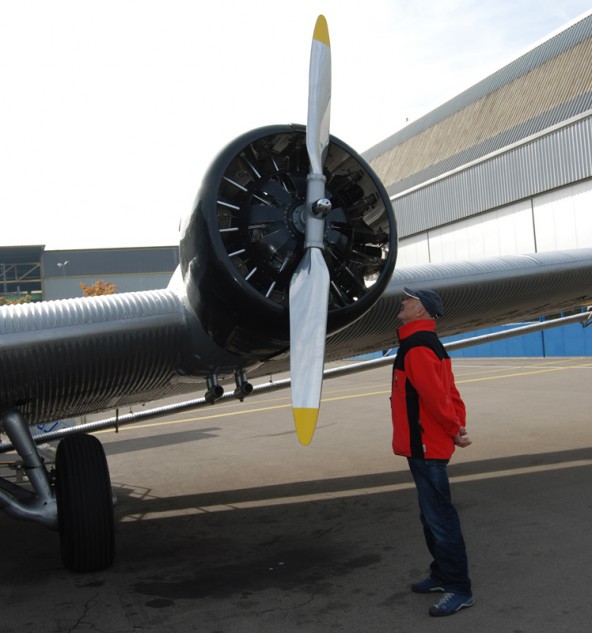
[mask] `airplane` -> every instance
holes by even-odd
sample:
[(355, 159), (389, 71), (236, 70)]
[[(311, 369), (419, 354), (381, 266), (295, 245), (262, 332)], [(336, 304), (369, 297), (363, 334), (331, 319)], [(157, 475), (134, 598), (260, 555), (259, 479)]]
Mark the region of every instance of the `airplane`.
[(290, 370), (294, 419), (298, 438), (304, 446), (311, 441), (319, 411), (324, 363), (396, 346), (396, 317), (404, 286), (434, 289), (441, 294), (448, 310), (438, 323), (439, 335), (444, 336), (575, 309), (592, 303), (592, 248), (395, 269), (397, 250), (397, 226), (391, 201), (377, 174), (355, 150), (329, 133), (331, 56), (327, 22), (318, 16), (311, 47), (307, 125), (269, 125), (240, 135), (218, 154), (204, 176), (192, 211), (181, 226), (180, 263), (166, 289), (0, 307), (0, 426), (24, 464), (28, 487), (0, 477), (0, 507), (10, 516), (59, 530), (62, 561), (66, 568), (78, 572), (98, 571), (113, 564), (115, 547), (113, 498), (107, 461), (101, 442), (82, 425), (61, 432), (53, 469), (48, 470), (31, 430), (40, 425), (204, 390), (203, 403), (212, 404), (229, 396), (242, 400), (255, 391), (250, 380)]

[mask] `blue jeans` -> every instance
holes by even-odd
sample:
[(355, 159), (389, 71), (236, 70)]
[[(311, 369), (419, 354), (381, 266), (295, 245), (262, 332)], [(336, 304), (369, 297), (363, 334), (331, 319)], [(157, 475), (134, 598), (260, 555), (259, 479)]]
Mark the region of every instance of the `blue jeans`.
[(445, 590), (467, 595), (471, 595), (471, 584), (468, 574), (468, 564), (465, 544), (461, 529), (458, 513), (452, 503), (446, 460), (429, 460), (408, 458), (409, 466), (416, 485), (420, 509), (420, 516), (427, 546), (433, 558), (430, 568), (432, 579), (442, 584)]

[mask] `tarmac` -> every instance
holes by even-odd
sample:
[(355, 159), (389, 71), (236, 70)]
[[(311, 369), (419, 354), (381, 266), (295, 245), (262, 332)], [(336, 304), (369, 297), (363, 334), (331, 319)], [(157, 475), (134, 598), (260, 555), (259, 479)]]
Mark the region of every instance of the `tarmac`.
[(58, 534), (41, 526), (0, 515), (1, 544), (0, 627), (3, 633), (126, 633), (130, 632), (199, 633), (359, 633), (406, 633), (476, 631), (483, 633), (571, 633), (589, 630), (592, 614), (588, 582), (592, 560), (592, 433), (590, 417), (592, 358), (457, 359), (452, 366), (468, 410), (468, 427), (473, 445), (454, 454), (450, 467), (453, 494), (467, 543), (476, 606), (446, 618), (430, 618), (428, 608), (439, 596), (413, 594), (409, 584), (425, 576), (430, 560), (421, 533), (415, 491), (404, 459), (392, 455), (390, 444), (389, 366), (325, 382), (319, 424), (311, 446), (300, 447), (293, 428), (288, 390), (210, 407), (98, 434), (106, 449), (117, 505), (117, 554), (113, 568), (94, 574), (72, 574), (61, 567)]

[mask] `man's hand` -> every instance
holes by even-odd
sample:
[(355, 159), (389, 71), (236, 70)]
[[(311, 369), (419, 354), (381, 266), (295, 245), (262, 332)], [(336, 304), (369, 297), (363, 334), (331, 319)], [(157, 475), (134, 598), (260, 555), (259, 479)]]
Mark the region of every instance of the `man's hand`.
[(455, 445), (462, 448), (469, 446), (473, 442), (469, 438), (467, 431), (465, 427), (461, 427), (459, 432), (453, 439)]

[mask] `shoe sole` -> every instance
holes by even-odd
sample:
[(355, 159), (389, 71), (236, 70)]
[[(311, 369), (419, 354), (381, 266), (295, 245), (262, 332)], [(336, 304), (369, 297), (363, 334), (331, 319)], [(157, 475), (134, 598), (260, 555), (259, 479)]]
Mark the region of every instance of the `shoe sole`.
[(474, 600), (470, 600), (460, 605), (453, 611), (446, 612), (437, 610), (433, 606), (429, 610), (429, 615), (433, 617), (440, 617), (449, 616), (454, 614), (465, 608), (471, 608), (474, 604)]

